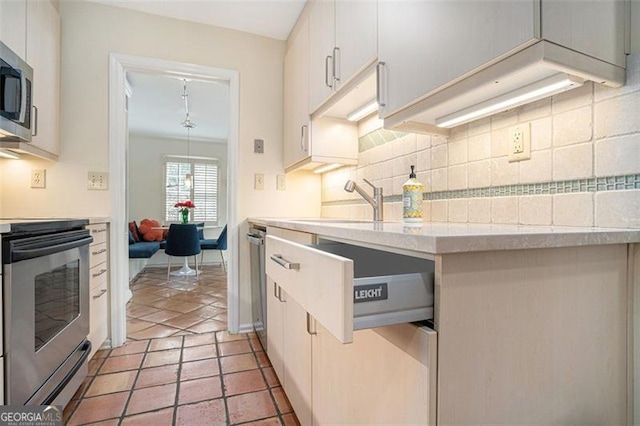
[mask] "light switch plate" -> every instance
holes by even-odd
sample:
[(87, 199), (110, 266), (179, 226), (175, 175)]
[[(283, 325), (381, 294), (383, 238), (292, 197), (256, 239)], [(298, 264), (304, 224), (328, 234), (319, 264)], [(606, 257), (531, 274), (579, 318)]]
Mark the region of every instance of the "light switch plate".
[(254, 142), (254, 153), (264, 154), (264, 140), (260, 139), (255, 139)]
[(46, 188), (46, 170), (44, 169), (35, 169), (31, 171), (31, 177), (30, 184), (31, 188)]
[(87, 188), (93, 190), (108, 190), (108, 173), (104, 172), (88, 172)]
[(264, 174), (255, 174), (254, 177), (254, 189), (257, 190), (264, 190)]
[(286, 179), (285, 175), (277, 175), (276, 186), (276, 190), (280, 190), (282, 191), (286, 190)]

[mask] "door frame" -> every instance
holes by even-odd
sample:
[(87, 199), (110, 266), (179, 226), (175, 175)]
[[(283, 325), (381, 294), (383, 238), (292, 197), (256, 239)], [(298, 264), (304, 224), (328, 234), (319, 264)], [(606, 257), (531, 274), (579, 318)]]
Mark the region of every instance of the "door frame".
[(239, 71), (122, 54), (110, 53), (109, 58), (109, 145), (110, 203), (111, 210), (110, 221), (110, 302), (111, 347), (121, 346), (126, 340), (126, 304), (132, 294), (129, 286), (128, 242), (127, 207), (127, 136), (126, 97), (125, 92), (127, 71), (169, 75), (205, 80), (226, 81), (229, 85), (229, 101), (230, 117), (227, 153), (228, 197), (228, 216), (227, 220), (229, 251), (227, 273), (228, 307), (228, 330), (232, 333), (237, 333), (239, 326), (238, 221), (238, 198), (237, 194), (238, 176), (239, 122)]

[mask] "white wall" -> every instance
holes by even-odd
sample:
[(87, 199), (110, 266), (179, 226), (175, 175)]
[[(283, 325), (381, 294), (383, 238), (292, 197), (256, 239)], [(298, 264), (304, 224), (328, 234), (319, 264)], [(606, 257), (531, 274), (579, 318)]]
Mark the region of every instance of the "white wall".
[[(128, 221), (135, 221), (139, 224), (142, 219), (149, 218), (165, 221), (164, 202), (164, 172), (165, 156), (170, 155), (186, 155), (186, 141), (137, 135), (132, 134), (129, 139), (128, 160), (129, 177), (128, 182), (129, 199), (128, 214)], [(218, 197), (219, 223), (223, 225), (227, 223), (227, 148), (226, 143), (220, 143), (197, 141), (191, 140), (190, 145), (190, 155), (218, 159), (219, 177)]]
[[(286, 191), (275, 191), (275, 175), (283, 173), (282, 156), (282, 114), (284, 42), (241, 32), (164, 18), (83, 1), (68, 0), (60, 3), (62, 26), (61, 147), (60, 160), (56, 163), (34, 160), (0, 161), (0, 216), (110, 216), (112, 208), (108, 191), (90, 191), (86, 189), (87, 171), (108, 171), (108, 58), (110, 53), (126, 54), (235, 70), (240, 73), (239, 183), (239, 221), (251, 216), (320, 216), (320, 178), (307, 174), (288, 174)], [(242, 240), (239, 262), (240, 272), (241, 324), (250, 320), (249, 270), (244, 260), (248, 258), (248, 248)], [(43, 190), (29, 189), (29, 173), (32, 168), (47, 168), (47, 188)], [(265, 190), (256, 192), (253, 188), (253, 173), (265, 173)], [(265, 154), (253, 154), (253, 141), (256, 137), (265, 140)]]

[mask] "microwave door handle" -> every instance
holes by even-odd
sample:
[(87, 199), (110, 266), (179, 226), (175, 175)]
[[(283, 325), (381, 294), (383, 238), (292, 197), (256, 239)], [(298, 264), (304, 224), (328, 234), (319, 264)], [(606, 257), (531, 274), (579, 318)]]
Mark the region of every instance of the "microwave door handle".
[(26, 77), (24, 73), (20, 73), (21, 96), (20, 107), (20, 112), (19, 121), (24, 124), (27, 112), (27, 82)]

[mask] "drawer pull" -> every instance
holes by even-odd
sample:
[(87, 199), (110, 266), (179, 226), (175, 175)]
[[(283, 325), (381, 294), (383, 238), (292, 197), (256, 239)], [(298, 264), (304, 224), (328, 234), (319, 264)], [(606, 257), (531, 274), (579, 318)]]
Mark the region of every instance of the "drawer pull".
[(275, 255), (271, 255), (271, 260), (272, 260), (278, 264), (286, 269), (293, 269), (298, 270), (301, 268), (300, 267), (299, 263), (293, 263), (289, 262), (282, 257), (282, 255), (278, 254), (273, 254)]
[(106, 252), (107, 250), (108, 249), (104, 248), (98, 251), (94, 251), (93, 250), (92, 255), (95, 255), (93, 256)]
[(99, 229), (94, 229), (93, 228), (92, 233), (96, 234), (97, 233), (106, 232), (106, 228), (103, 228)]
[(98, 273), (92, 274), (93, 279), (94, 278), (99, 276), (103, 274), (108, 271), (105, 269), (101, 269)]
[(309, 335), (316, 335), (317, 333), (315, 321), (315, 320), (307, 311), (306, 316), (306, 325), (307, 331)]
[(103, 289), (98, 295), (94, 295), (93, 298), (93, 299), (97, 299), (104, 295), (107, 291), (107, 289)]

